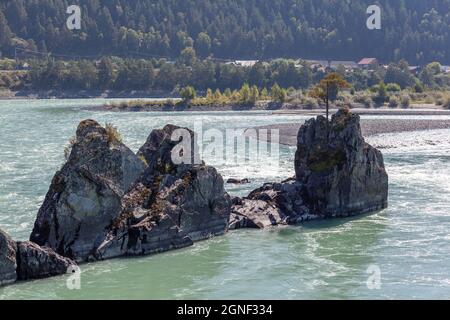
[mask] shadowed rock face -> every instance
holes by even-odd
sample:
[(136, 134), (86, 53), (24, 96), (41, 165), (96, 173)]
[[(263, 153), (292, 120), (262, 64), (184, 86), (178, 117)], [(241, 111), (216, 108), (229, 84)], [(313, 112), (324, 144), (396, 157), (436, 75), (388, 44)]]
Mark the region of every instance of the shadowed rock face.
[(52, 249), (40, 246), (30, 241), (17, 243), (17, 270), (18, 280), (39, 279), (58, 275), (65, 274), (70, 266), (75, 264), (72, 260), (63, 257), (54, 252)]
[[(224, 189), (222, 178), (214, 168), (207, 166), (199, 160), (193, 131), (168, 124), (162, 130), (153, 130), (145, 143), (136, 155), (104, 128), (91, 119), (81, 122), (77, 130), (76, 139), (67, 162), (64, 166), (54, 177), (50, 189), (40, 210), (30, 240), (40, 245), (50, 247), (63, 256), (82, 261), (109, 258), (124, 255), (143, 255), (191, 245), (194, 241), (225, 233), (228, 227), (231, 203)], [(172, 140), (175, 133), (180, 133), (179, 139)], [(184, 161), (180, 162), (175, 160), (174, 154)], [(189, 139), (188, 144), (180, 144), (184, 139)]]
[(4, 232), (0, 229), (0, 286), (8, 284), (15, 282), (17, 278), (16, 269), (17, 265), (16, 260), (16, 254), (17, 246), (15, 242)]
[(79, 124), (76, 134), (76, 139), (74, 143), (68, 160), (61, 170), (56, 173), (44, 202), (39, 211), (30, 240), (42, 246), (48, 246), (60, 254), (80, 261), (88, 258), (104, 235), (104, 230), (120, 212), (121, 206), (121, 199), (124, 194), (144, 170), (144, 163), (128, 148), (103, 127), (93, 120), (85, 120)]
[[(143, 146), (139, 150), (137, 154), (141, 158), (145, 159), (147, 166), (145, 176), (153, 176), (156, 172), (163, 173), (171, 170), (177, 166), (187, 165), (188, 166), (197, 163), (201, 163), (195, 138), (195, 133), (190, 129), (168, 124), (162, 129), (156, 129), (151, 132)], [(176, 164), (173, 162), (172, 153), (176, 154), (177, 150), (179, 155), (185, 152), (186, 160), (181, 163)], [(191, 140), (186, 142), (185, 140), (186, 150), (181, 150), (177, 147), (184, 138)], [(177, 132), (180, 139), (171, 139)]]
[(388, 176), (385, 170), (383, 157), (380, 151), (366, 143), (361, 133), (359, 115), (349, 113), (347, 110), (339, 110), (332, 118), (327, 131), (326, 120), (323, 116), (310, 120), (300, 128), (298, 135), (298, 142), (295, 163), (296, 178), (304, 186), (303, 197), (311, 211), (321, 216), (331, 217), (352, 215), (376, 211), (387, 207), (388, 191)]
[(380, 210), (387, 207), (388, 191), (388, 176), (385, 170), (382, 153), (365, 142), (361, 132), (359, 116), (351, 114), (348, 110), (339, 110), (332, 118), (328, 126), (325, 118), (321, 116), (307, 121), (300, 129), (298, 135), (298, 144), (295, 159), (295, 165), (296, 177), (281, 183), (269, 183), (260, 188), (255, 190), (243, 199), (234, 199), (231, 218), (230, 229), (236, 229), (244, 227), (263, 228), (271, 225), (290, 224), (312, 219), (336, 217), (342, 217)]
[(13, 283), (17, 280), (25, 280), (45, 278), (66, 273), (70, 265), (75, 265), (75, 262), (67, 258), (62, 257), (49, 248), (42, 247), (30, 241), (22, 242), (15, 242), (4, 232), (0, 229), (0, 286)]
[[(227, 232), (230, 213), (231, 201), (224, 189), (223, 179), (216, 169), (202, 164), (191, 164), (194, 159), (196, 148), (192, 145), (188, 163), (174, 164), (170, 155), (178, 143), (171, 140), (172, 133), (181, 128), (169, 125), (160, 130), (154, 130), (150, 135), (145, 145), (140, 149), (139, 154), (147, 160), (148, 167), (132, 189), (123, 197), (122, 210), (120, 216), (114, 220), (104, 241), (97, 251), (96, 258), (103, 259), (123, 255), (143, 255), (192, 245), (194, 241), (206, 239)], [(194, 135), (192, 131), (184, 128), (188, 132), (186, 136), (193, 139)]]
[(293, 224), (317, 218), (317, 215), (311, 214), (309, 209), (304, 202), (301, 196), (302, 189), (302, 185), (294, 179), (289, 179), (280, 183), (266, 183), (264, 186), (253, 191), (246, 197), (242, 199), (238, 198), (233, 198), (232, 214), (230, 222), (230, 229), (251, 228), (265, 228), (274, 225), (282, 225)]

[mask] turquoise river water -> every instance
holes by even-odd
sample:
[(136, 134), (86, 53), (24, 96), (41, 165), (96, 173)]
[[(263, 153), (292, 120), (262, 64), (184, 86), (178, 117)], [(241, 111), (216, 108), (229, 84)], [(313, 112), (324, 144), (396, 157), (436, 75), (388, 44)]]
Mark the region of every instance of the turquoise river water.
[[(231, 232), (224, 236), (197, 243), (189, 248), (141, 258), (126, 258), (81, 265), (80, 290), (70, 290), (66, 285), (69, 275), (43, 280), (26, 282), (0, 288), (0, 299), (295, 299), (369, 299), (450, 298), (450, 129), (433, 131), (387, 134), (371, 137), (367, 141), (382, 148), (390, 181), (389, 209), (356, 218), (306, 223), (302, 225), (269, 229), (264, 231), (250, 230)], [(64, 147), (73, 135), (80, 120), (92, 117), (101, 123), (110, 122), (117, 126), (126, 144), (136, 152), (152, 129), (171, 123), (191, 127), (194, 121), (201, 121), (205, 129), (243, 128), (268, 124), (304, 121), (308, 116), (272, 115), (268, 112), (174, 113), (118, 113), (84, 110), (84, 106), (102, 104), (105, 100), (83, 100), (0, 101), (0, 228), (8, 232), (16, 240), (26, 240), (30, 234), (38, 209), (42, 202), (54, 173), (64, 162)], [(255, 163), (215, 164), (224, 177), (245, 177), (251, 179), (251, 185), (228, 187), (230, 194), (243, 195), (266, 181), (278, 181), (293, 175), (294, 147), (280, 146), (280, 162), (276, 163), (272, 160)], [(375, 287), (370, 280), (376, 275)], [(394, 117), (376, 116), (380, 119)]]

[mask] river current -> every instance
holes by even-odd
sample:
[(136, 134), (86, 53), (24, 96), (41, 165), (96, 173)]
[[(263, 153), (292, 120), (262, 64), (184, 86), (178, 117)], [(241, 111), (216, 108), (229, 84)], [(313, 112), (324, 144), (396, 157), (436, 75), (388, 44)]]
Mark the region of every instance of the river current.
[[(141, 258), (123, 258), (81, 266), (81, 289), (71, 291), (67, 286), (68, 275), (42, 280), (20, 283), (0, 289), (0, 299), (282, 299), (371, 299), (450, 298), (450, 130), (432, 130), (428, 131), (387, 134), (369, 137), (368, 142), (382, 148), (390, 181), (388, 210), (355, 218), (305, 223), (297, 226), (281, 227), (264, 230), (247, 230), (231, 232), (224, 236), (197, 243), (189, 248)], [(38, 210), (48, 189), (52, 177), (64, 162), (64, 149), (81, 119), (92, 118), (102, 124), (113, 123), (122, 134), (124, 142), (135, 152), (141, 146), (152, 129), (159, 128), (168, 123), (192, 127), (195, 121), (201, 122), (205, 130), (211, 128), (222, 130), (291, 122), (302, 122), (310, 117), (302, 115), (273, 115), (268, 112), (136, 113), (119, 113), (84, 110), (85, 106), (103, 104), (105, 100), (70, 100), (0, 101), (0, 227), (17, 240), (28, 239)], [(239, 186), (226, 186), (232, 195), (243, 195), (267, 181), (280, 181), (293, 175), (294, 147), (280, 146), (280, 159), (278, 163), (267, 157), (267, 161), (228, 164), (207, 163), (216, 166), (224, 178), (250, 178), (251, 184)], [(370, 116), (375, 119), (396, 118), (392, 116)]]

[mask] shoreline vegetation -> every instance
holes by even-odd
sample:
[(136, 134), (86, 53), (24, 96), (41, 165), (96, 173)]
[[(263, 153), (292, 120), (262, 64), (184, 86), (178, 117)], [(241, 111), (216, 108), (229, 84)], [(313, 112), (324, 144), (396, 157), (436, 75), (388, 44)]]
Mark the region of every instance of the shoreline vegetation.
[[(188, 86), (179, 90), (179, 98), (171, 98), (154, 100), (150, 99), (134, 99), (127, 101), (108, 103), (92, 109), (122, 112), (180, 111), (246, 111), (278, 110), (295, 112), (308, 111), (319, 111), (326, 108), (326, 100), (317, 95), (316, 87), (308, 91), (291, 88), (285, 89), (276, 84), (269, 89), (250, 86), (246, 83), (238, 90), (227, 89), (223, 92), (219, 89), (208, 89), (205, 94), (199, 96), (193, 87)], [(330, 100), (330, 107), (336, 109), (344, 107), (355, 110), (361, 114), (368, 113), (405, 114), (403, 113), (414, 114), (414, 110), (420, 114), (426, 114), (428, 110), (434, 114), (447, 114), (450, 109), (450, 92), (435, 90), (431, 90), (419, 93), (408, 90), (392, 91), (388, 92), (383, 89), (384, 84), (379, 84), (377, 90), (354, 92), (350, 90), (342, 91)]]
[[(30, 70), (14, 70), (14, 63), (8, 60), (0, 60), (0, 99), (28, 98), (123, 98), (131, 101), (110, 105), (105, 109), (141, 111), (158, 110), (240, 110), (319, 109), (328, 103), (336, 108), (345, 107), (404, 109), (419, 105), (435, 106), (444, 109), (450, 109), (450, 73), (446, 73), (438, 62), (429, 63), (420, 73), (411, 72), (411, 68), (406, 61), (375, 66), (370, 69), (348, 69), (343, 65), (334, 68), (323, 68), (312, 65), (305, 61), (278, 59), (267, 62), (257, 62), (251, 67), (201, 60), (171, 63), (163, 60), (137, 60), (104, 57), (99, 61), (46, 61), (36, 60), (30, 61)], [(328, 102), (324, 97), (324, 79), (331, 76), (345, 84), (341, 90), (332, 90)], [(144, 100), (154, 99), (158, 101), (149, 102)], [(168, 98), (165, 102), (160, 97)]]
[(260, 101), (266, 101), (289, 104), (307, 109), (316, 109), (325, 103), (321, 94), (321, 84), (326, 77), (334, 75), (346, 82), (341, 92), (331, 92), (330, 102), (338, 107), (351, 107), (355, 104), (370, 108), (385, 106), (392, 108), (409, 108), (411, 104), (432, 104), (450, 109), (450, 72), (437, 61), (421, 66), (411, 66), (404, 60), (393, 63), (367, 66), (349, 67), (342, 64), (332, 67), (300, 59), (276, 59), (265, 61), (254, 61), (247, 65), (241, 65), (231, 62), (218, 62), (211, 59), (199, 59), (192, 51), (189, 59), (170, 61), (163, 59), (124, 59), (117, 57), (104, 57), (98, 60), (25, 59), (19, 63), (11, 59), (0, 60), (0, 99), (21, 98), (114, 98), (141, 99), (167, 97), (172, 99), (183, 98), (185, 106), (231, 105), (256, 105)]

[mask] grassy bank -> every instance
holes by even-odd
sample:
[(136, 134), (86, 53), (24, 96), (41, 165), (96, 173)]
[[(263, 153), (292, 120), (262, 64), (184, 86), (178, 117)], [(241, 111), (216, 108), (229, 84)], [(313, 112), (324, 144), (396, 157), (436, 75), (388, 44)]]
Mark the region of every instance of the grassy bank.
[[(308, 91), (304, 90), (284, 89), (276, 86), (270, 90), (244, 86), (239, 90), (226, 90), (225, 92), (208, 90), (205, 94), (197, 96), (193, 91), (183, 93), (183, 97), (178, 99), (154, 100), (132, 100), (125, 102), (108, 104), (102, 107), (107, 110), (118, 111), (196, 111), (259, 110), (291, 110), (298, 109), (307, 110), (324, 109), (325, 105), (322, 100), (311, 97)], [(388, 91), (383, 93), (373, 90), (367, 90), (355, 92), (348, 90), (339, 94), (336, 100), (331, 103), (331, 107), (337, 108), (341, 107), (374, 109), (387, 108), (392, 109), (429, 108), (450, 110), (450, 91), (431, 90), (418, 93), (410, 90)]]

